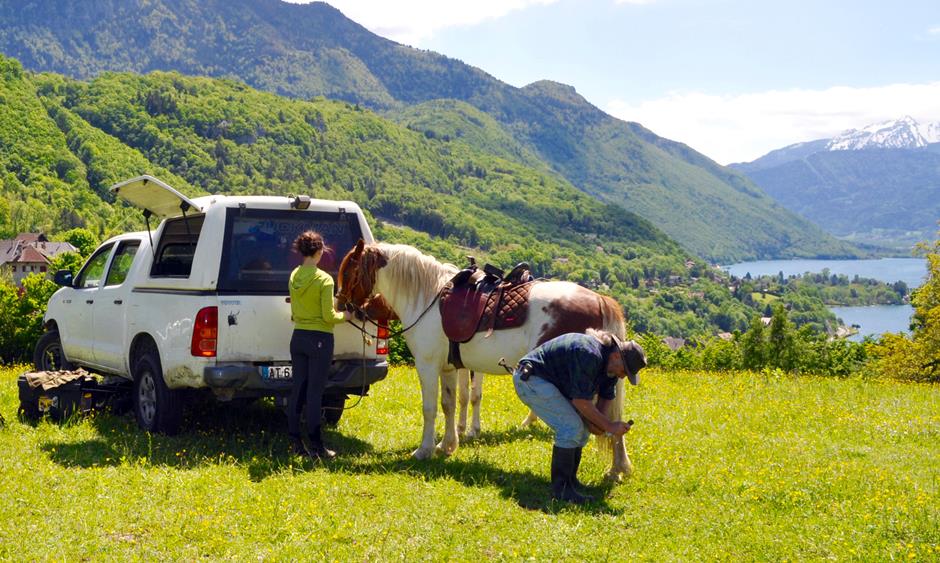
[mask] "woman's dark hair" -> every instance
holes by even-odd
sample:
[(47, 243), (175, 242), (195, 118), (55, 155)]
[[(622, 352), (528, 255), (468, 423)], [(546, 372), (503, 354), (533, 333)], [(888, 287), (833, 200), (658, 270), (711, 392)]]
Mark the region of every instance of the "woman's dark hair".
[(308, 230), (297, 237), (293, 244), (294, 249), (302, 255), (305, 256), (312, 256), (318, 251), (326, 248), (324, 242), (323, 237), (318, 233), (312, 230)]

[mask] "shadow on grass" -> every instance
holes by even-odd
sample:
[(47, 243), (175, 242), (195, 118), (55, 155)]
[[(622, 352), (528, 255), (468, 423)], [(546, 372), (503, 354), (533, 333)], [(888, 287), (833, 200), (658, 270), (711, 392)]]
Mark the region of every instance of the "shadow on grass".
[[(529, 471), (508, 470), (482, 460), (437, 456), (429, 460), (417, 460), (410, 457), (411, 450), (384, 453), (376, 460), (364, 463), (353, 458), (338, 458), (326, 466), (327, 470), (361, 474), (404, 474), (424, 479), (450, 479), (469, 487), (492, 486), (499, 489), (502, 497), (514, 500), (522, 508), (551, 513), (556, 513), (565, 510), (575, 510), (595, 514), (621, 515), (623, 511), (609, 506), (605, 500), (615, 485), (606, 481), (597, 486), (585, 487), (585, 492), (599, 500), (580, 506), (550, 500), (550, 480)], [(546, 452), (545, 465), (550, 463), (550, 453)], [(464, 457), (470, 452), (464, 451)]]
[(472, 438), (461, 437), (461, 448), (465, 445), (476, 446), (493, 446), (513, 442), (528, 440), (542, 441), (551, 443), (554, 438), (553, 432), (547, 427), (543, 425), (534, 425), (527, 427), (516, 426), (494, 431), (485, 431), (479, 436)]
[[(224, 405), (197, 405), (184, 423), (185, 431), (175, 437), (141, 432), (132, 416), (117, 416), (105, 413), (96, 413), (86, 418), (97, 429), (98, 437), (79, 441), (47, 442), (40, 447), (52, 461), (66, 467), (101, 467), (133, 463), (189, 469), (228, 463), (244, 464), (252, 481), (259, 481), (285, 468), (311, 469), (314, 463), (291, 454), (286, 434), (286, 422), (283, 412), (269, 404), (262, 403), (235, 409)], [(327, 429), (328, 441), (353, 456), (372, 452), (371, 444)]]
[[(526, 429), (513, 428), (487, 433), (467, 443), (455, 457), (417, 460), (410, 457), (412, 448), (376, 453), (370, 444), (335, 430), (326, 430), (327, 442), (342, 455), (332, 462), (321, 464), (291, 454), (286, 435), (284, 413), (266, 402), (236, 409), (216, 404), (199, 405), (184, 424), (188, 431), (177, 436), (154, 435), (140, 431), (132, 417), (98, 413), (87, 418), (99, 433), (95, 438), (76, 441), (47, 442), (40, 447), (52, 461), (66, 467), (86, 468), (138, 463), (148, 466), (166, 466), (185, 470), (231, 463), (246, 467), (250, 480), (257, 482), (286, 469), (331, 471), (359, 474), (403, 474), (422, 479), (451, 479), (469, 487), (490, 486), (498, 488), (502, 496), (513, 500), (524, 508), (554, 513), (564, 510), (577, 510), (592, 513), (619, 515), (621, 511), (608, 506), (605, 499), (614, 485), (605, 482), (586, 491), (599, 500), (582, 507), (549, 501), (550, 482), (544, 477), (528, 471), (509, 470), (473, 457), (474, 447), (495, 445), (521, 440), (551, 441), (552, 434), (543, 427)], [(546, 448), (544, 464), (548, 466), (550, 459), (550, 448)]]

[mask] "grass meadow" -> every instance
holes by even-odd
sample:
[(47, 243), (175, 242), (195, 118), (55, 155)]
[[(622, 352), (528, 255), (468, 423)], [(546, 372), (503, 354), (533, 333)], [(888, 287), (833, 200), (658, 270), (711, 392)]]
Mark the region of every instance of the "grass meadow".
[(408, 455), (418, 445), (421, 422), (419, 387), (413, 369), (395, 368), (328, 436), (343, 456), (329, 465), (314, 465), (287, 454), (284, 416), (270, 404), (256, 403), (245, 411), (208, 405), (189, 417), (188, 430), (178, 437), (151, 436), (139, 431), (130, 416), (96, 415), (59, 424), (44, 421), (32, 426), (16, 420), (16, 378), (22, 368), (0, 368), (0, 411), (8, 423), (0, 431), (0, 560), (289, 559), (349, 561), (518, 559), (614, 561), (731, 560), (940, 560), (940, 387), (859, 379), (832, 379), (748, 373), (709, 374), (644, 370), (641, 386), (628, 390), (627, 415), (637, 421), (627, 440), (636, 475), (619, 485), (606, 485), (601, 478), (608, 461), (587, 451), (580, 476), (602, 500), (581, 508), (547, 503), (551, 436), (544, 426), (524, 430), (516, 427), (527, 412), (515, 397), (509, 377), (488, 377), (485, 386), (482, 437), (464, 443), (453, 457), (414, 462)]

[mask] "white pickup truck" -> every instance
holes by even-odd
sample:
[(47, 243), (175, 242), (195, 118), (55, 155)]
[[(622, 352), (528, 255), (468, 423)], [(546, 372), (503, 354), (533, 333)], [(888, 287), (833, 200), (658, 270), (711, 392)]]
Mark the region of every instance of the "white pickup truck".
[[(221, 400), (267, 396), (285, 397), (291, 386), (289, 343), (292, 329), (288, 291), (289, 274), (302, 259), (291, 247), (296, 235), (308, 229), (319, 231), (332, 251), (325, 254), (319, 266), (335, 276), (342, 256), (360, 237), (369, 243), (374, 239), (360, 208), (354, 202), (267, 196), (209, 196), (190, 199), (155, 178), (144, 175), (112, 187), (116, 196), (144, 210), (148, 231), (123, 234), (105, 241), (91, 256), (74, 278), (66, 270), (56, 273), (56, 283), (62, 286), (50, 299), (44, 321), (47, 331), (37, 344), (33, 360), (39, 370), (81, 366), (95, 372), (123, 377), (134, 381), (134, 409), (140, 427), (151, 432), (174, 433), (180, 430), (185, 389), (208, 388)], [(362, 394), (387, 374), (387, 329), (382, 325), (373, 339), (348, 323), (335, 326), (335, 354), (323, 403), (326, 423), (337, 423), (348, 394)], [(148, 230), (151, 216), (162, 220), (154, 232)]]

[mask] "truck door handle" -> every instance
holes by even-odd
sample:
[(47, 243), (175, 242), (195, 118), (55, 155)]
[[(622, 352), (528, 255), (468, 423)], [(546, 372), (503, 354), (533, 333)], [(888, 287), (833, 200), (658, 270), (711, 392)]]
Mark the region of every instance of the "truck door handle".
[(117, 299), (112, 302), (116, 305), (121, 305), (123, 302), (123, 300), (119, 299)]
[(85, 300), (86, 304), (93, 304), (94, 302), (94, 300)]

